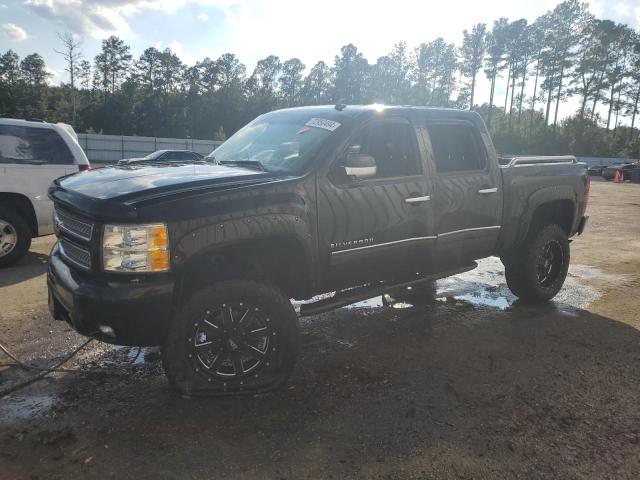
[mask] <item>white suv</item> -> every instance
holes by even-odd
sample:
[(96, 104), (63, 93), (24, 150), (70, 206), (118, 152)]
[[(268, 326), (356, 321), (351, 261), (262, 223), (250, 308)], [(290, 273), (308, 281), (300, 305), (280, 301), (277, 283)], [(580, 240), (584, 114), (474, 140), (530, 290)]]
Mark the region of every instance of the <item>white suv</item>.
[(10, 265), (24, 255), (30, 247), (32, 238), (53, 233), (52, 204), (47, 195), (48, 189), (53, 180), (61, 176), (90, 169), (87, 157), (78, 143), (77, 136), (71, 126), (62, 123), (52, 124), (40, 121), (0, 118), (0, 267)]

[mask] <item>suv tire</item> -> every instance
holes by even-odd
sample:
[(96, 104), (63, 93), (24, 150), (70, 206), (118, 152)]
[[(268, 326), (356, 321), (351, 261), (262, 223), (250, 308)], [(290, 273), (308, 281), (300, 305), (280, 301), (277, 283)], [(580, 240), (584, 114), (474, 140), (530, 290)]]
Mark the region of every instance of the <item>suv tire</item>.
[(299, 351), (299, 337), (297, 316), (288, 298), (280, 290), (252, 281), (235, 280), (216, 283), (197, 292), (183, 305), (170, 326), (162, 352), (163, 367), (171, 385), (187, 395), (207, 394), (213, 395), (254, 394), (273, 390), (285, 383), (293, 369)]
[(5, 206), (0, 206), (0, 268), (9, 266), (24, 256), (31, 246), (32, 234), (30, 227), (24, 217), (14, 210)]
[(536, 233), (532, 235), (518, 251), (502, 259), (505, 269), (505, 276), (507, 284), (512, 293), (525, 301), (532, 303), (538, 303), (550, 300), (559, 292), (566, 278), (570, 260), (570, 247), (566, 233), (560, 226), (553, 224), (545, 226)]

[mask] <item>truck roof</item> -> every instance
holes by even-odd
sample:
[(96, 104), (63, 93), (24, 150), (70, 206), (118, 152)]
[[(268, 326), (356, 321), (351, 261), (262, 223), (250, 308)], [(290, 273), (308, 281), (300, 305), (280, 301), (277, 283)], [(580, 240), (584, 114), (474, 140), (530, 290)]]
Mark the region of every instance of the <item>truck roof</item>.
[(324, 116), (330, 118), (336, 118), (336, 116), (354, 118), (364, 114), (375, 112), (389, 111), (398, 113), (419, 112), (424, 112), (427, 116), (431, 117), (455, 119), (464, 119), (475, 122), (481, 118), (477, 113), (472, 111), (438, 107), (385, 105), (381, 104), (370, 104), (368, 105), (331, 105), (309, 106), (296, 107), (277, 110), (270, 113), (285, 112), (313, 113), (313, 115)]

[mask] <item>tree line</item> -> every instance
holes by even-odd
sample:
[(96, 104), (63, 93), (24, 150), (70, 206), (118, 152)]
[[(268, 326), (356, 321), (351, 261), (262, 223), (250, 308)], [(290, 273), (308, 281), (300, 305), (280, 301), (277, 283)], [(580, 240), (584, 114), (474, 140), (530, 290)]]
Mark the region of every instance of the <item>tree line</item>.
[[(205, 58), (191, 66), (185, 65), (172, 50), (149, 47), (135, 60), (128, 45), (115, 36), (103, 40), (101, 52), (91, 62), (82, 56), (80, 41), (68, 34), (60, 35), (60, 49), (56, 50), (64, 59), (70, 82), (57, 86), (48, 84), (49, 75), (42, 57), (36, 52), (21, 59), (11, 49), (0, 55), (0, 114), (25, 118), (33, 117), (70, 123), (79, 131), (114, 134), (224, 139), (259, 114), (282, 107), (343, 102), (347, 104), (377, 103), (433, 106), (474, 109), (483, 116), (501, 153), (571, 153), (579, 155), (640, 157), (640, 133), (636, 127), (640, 104), (640, 34), (626, 25), (596, 18), (588, 12), (588, 4), (579, 0), (566, 0), (532, 22), (499, 18), (490, 27), (481, 22), (462, 32), (461, 48), (440, 37), (411, 49), (401, 41), (372, 65), (353, 43), (343, 46), (331, 66), (321, 60), (309, 69), (299, 58), (281, 59), (274, 54), (259, 60), (251, 73), (233, 53), (226, 53), (215, 59)], [(483, 75), (488, 81), (488, 102), (477, 104), (479, 80)], [(560, 120), (560, 106), (571, 99), (579, 106), (573, 114)], [(496, 91), (506, 92), (499, 99)]]

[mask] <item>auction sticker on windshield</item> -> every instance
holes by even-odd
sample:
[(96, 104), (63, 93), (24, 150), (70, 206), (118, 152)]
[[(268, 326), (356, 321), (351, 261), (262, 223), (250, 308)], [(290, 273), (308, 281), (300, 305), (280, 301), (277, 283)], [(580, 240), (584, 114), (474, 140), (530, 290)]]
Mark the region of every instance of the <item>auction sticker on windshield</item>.
[(317, 118), (312, 118), (304, 125), (311, 127), (321, 128), (332, 132), (338, 128), (341, 124), (338, 122), (327, 119)]

